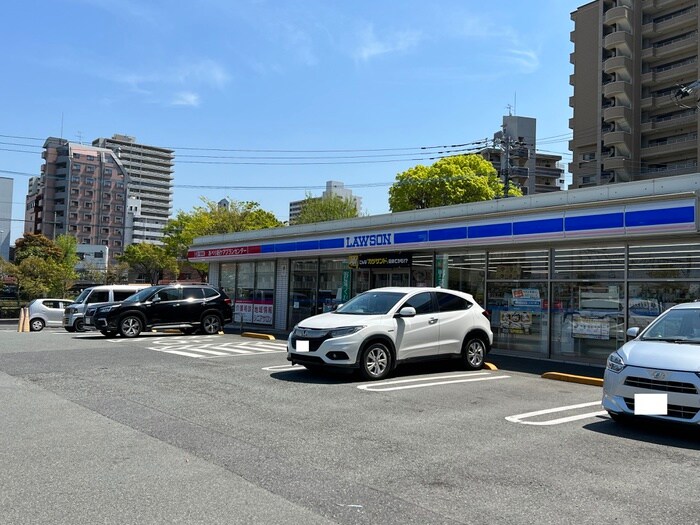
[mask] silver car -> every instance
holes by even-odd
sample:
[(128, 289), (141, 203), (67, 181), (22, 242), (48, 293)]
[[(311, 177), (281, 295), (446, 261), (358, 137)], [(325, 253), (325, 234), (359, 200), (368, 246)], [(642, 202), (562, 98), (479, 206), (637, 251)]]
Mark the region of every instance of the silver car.
[(70, 299), (63, 299), (44, 298), (32, 300), (28, 305), (29, 319), (29, 326), (31, 331), (41, 331), (45, 326), (56, 327), (62, 326), (62, 320), (65, 308), (74, 301)]
[(700, 302), (679, 304), (664, 312), (644, 330), (640, 332), (638, 328), (629, 328), (627, 335), (634, 338), (608, 357), (604, 380), (602, 405), (614, 420), (618, 421), (626, 417), (643, 416), (660, 420), (694, 424), (700, 424)]
[(420, 359), (451, 358), (461, 359), (465, 367), (472, 370), (480, 369), (494, 340), (487, 312), (467, 293), (439, 288), (393, 287), (370, 290), (355, 297), (334, 311), (310, 317), (299, 323), (289, 335), (287, 349), (287, 360), (313, 370), (322, 367), (358, 369), (364, 378), (370, 380), (384, 379), (401, 362)]

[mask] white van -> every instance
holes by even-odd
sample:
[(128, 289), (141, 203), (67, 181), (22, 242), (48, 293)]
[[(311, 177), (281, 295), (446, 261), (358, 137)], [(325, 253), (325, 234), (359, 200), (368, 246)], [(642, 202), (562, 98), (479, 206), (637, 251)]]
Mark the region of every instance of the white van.
[(145, 284), (141, 285), (103, 285), (87, 288), (81, 292), (74, 302), (66, 307), (63, 317), (63, 327), (69, 332), (84, 331), (84, 326), (83, 317), (88, 306), (98, 303), (119, 302), (139, 291), (149, 287), (150, 285)]

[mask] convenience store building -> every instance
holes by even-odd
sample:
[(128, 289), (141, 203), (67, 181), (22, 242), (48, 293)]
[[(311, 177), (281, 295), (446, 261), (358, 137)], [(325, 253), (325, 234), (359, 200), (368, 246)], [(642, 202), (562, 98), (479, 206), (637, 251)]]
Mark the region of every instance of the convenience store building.
[(628, 326), (646, 326), (657, 314), (675, 304), (700, 299), (700, 236), (698, 212), (700, 173), (636, 182), (321, 223), (196, 238), (187, 255), (191, 262), (209, 262), (211, 282), (225, 288), (234, 301), (236, 315), (249, 329), (287, 331), (304, 318), (325, 311), (363, 291), (382, 286), (438, 286), (467, 291), (491, 313), (495, 353), (603, 364), (608, 354), (624, 343)]

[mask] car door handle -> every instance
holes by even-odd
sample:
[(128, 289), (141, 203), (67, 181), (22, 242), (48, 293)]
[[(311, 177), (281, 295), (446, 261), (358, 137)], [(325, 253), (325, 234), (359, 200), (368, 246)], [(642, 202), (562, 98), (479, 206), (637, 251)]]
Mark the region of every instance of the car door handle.
[(429, 324), (434, 324), (438, 322), (438, 319), (436, 318), (432, 318), (430, 319), (429, 320)]

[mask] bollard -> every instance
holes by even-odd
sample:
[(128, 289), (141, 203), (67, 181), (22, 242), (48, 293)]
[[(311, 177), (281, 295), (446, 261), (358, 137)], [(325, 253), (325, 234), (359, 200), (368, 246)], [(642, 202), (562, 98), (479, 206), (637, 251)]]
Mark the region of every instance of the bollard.
[(29, 320), (29, 311), (28, 307), (23, 308), (24, 312), (22, 328), (22, 332), (30, 332)]
[(22, 307), (19, 312), (19, 320), (17, 330), (17, 332), (22, 332), (22, 330), (25, 314), (25, 309), (26, 308)]

